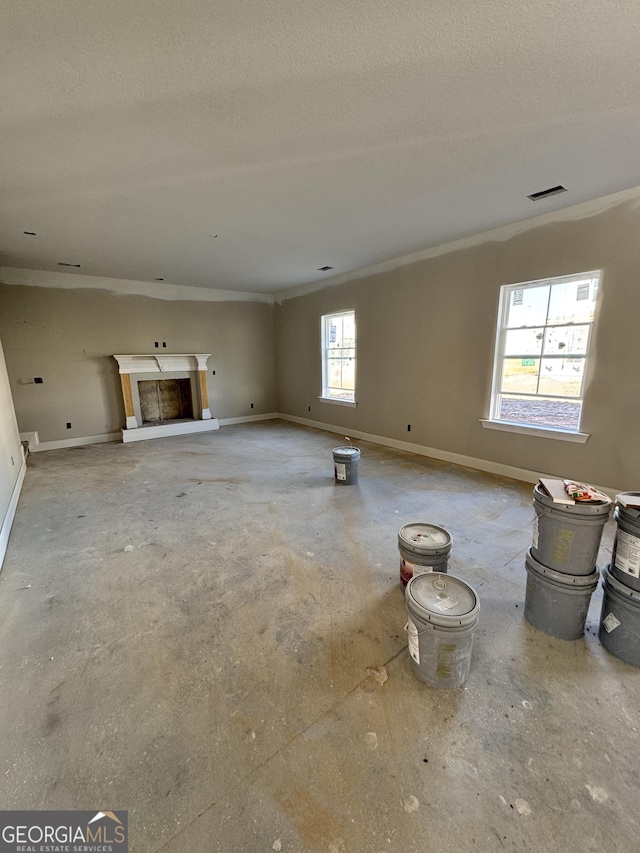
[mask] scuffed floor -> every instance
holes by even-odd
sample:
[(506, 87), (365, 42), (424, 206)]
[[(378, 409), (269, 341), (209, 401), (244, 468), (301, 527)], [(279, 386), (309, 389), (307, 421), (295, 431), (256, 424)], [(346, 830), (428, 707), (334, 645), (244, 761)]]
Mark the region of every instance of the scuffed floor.
[[(343, 438), (273, 421), (198, 436), (88, 447), (32, 455), (0, 583), (0, 801), (4, 809), (128, 809), (132, 853), (316, 851), (335, 853), (498, 851), (637, 851), (640, 828), (637, 805), (640, 672), (608, 655), (596, 640), (601, 588), (593, 597), (585, 639), (571, 644), (546, 637), (523, 622), (524, 554), (531, 540), (531, 486), (363, 443), (359, 487), (334, 486), (331, 450)], [(397, 530), (411, 520), (444, 525), (454, 536), (451, 569), (479, 591), (482, 609), (469, 680), (463, 689), (439, 691), (420, 683), (411, 671), (406, 650), (404, 601), (398, 578)], [(390, 677), (382, 687), (366, 671), (384, 664)], [(606, 562), (613, 535), (609, 523), (600, 557)]]

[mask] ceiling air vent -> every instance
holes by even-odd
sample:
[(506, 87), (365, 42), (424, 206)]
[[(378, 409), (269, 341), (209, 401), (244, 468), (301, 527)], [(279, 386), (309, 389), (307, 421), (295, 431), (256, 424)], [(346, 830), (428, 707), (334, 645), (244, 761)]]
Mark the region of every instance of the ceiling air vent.
[(535, 201), (568, 191), (565, 187), (559, 185), (554, 187), (541, 191), (531, 194), (527, 196), (530, 200)]
[(67, 267), (80, 268), (81, 266), (80, 264), (63, 262), (58, 262), (58, 265), (63, 267)]
[(322, 272), (328, 271), (333, 269), (333, 267), (331, 266), (324, 266), (320, 268), (318, 268), (318, 271), (324, 271)]

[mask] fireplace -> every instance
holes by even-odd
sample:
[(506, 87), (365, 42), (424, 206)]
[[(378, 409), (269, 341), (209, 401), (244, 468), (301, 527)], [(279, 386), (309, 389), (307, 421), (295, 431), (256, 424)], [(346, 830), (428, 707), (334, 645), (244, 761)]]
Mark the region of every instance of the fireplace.
[(209, 431), (220, 428), (217, 419), (212, 418), (209, 406), (207, 370), (206, 365), (209, 354), (174, 354), (170, 355), (114, 355), (118, 364), (125, 411), (126, 425), (122, 432), (124, 442), (188, 433)]
[(193, 419), (193, 411), (190, 379), (138, 380), (138, 392), (140, 400), (141, 415), (143, 424), (155, 424), (169, 421), (185, 419)]

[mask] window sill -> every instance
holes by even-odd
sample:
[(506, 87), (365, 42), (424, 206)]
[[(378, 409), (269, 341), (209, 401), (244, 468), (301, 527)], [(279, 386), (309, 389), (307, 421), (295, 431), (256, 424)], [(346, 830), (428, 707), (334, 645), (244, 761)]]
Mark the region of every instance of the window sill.
[(318, 399), (322, 402), (356, 408), (358, 404), (354, 401), (324, 397), (325, 396), (319, 396)]
[(584, 444), (589, 437), (589, 434), (557, 428), (547, 427), (533, 426), (511, 422), (486, 419), (479, 419), (484, 428), (524, 435), (554, 439), (571, 442)]

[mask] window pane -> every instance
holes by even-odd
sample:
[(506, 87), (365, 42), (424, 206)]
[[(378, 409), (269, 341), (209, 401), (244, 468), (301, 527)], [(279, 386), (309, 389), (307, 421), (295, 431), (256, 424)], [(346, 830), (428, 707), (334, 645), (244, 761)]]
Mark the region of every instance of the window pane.
[(327, 337), (329, 349), (342, 347), (343, 331), (343, 318), (339, 316), (335, 317), (330, 317), (327, 319), (328, 333)]
[(355, 347), (355, 314), (348, 314), (343, 316), (342, 320), (343, 322), (343, 346), (348, 347)]
[[(594, 315), (596, 290), (595, 281), (590, 278), (576, 279), (553, 285), (551, 289), (548, 324), (558, 324), (572, 322), (592, 322)], [(583, 293), (588, 284), (590, 297), (578, 300), (578, 294)]]
[[(549, 285), (543, 285), (510, 292), (507, 312), (506, 325), (511, 328), (518, 327), (533, 327), (545, 325), (549, 298)], [(522, 301), (515, 298), (518, 293), (522, 293)]]
[(343, 359), (342, 376), (342, 388), (353, 391), (355, 387), (355, 359)]
[(546, 426), (575, 430), (579, 428), (581, 401), (576, 401), (549, 399), (542, 397), (531, 398), (514, 396), (502, 396), (499, 400), (499, 409), (497, 418), (531, 425)]
[(503, 362), (503, 370), (501, 384), (501, 391), (508, 392), (536, 393), (538, 380), (538, 375), (540, 360), (532, 358), (519, 359), (507, 358)]
[(505, 348), (504, 355), (540, 355), (542, 351), (542, 346), (544, 335), (544, 328), (535, 328), (533, 329), (514, 329), (506, 332)]
[(330, 358), (328, 361), (328, 383), (331, 387), (338, 388), (342, 387), (342, 363), (341, 359), (336, 359)]
[(549, 359), (542, 358), (540, 376), (539, 393), (543, 394), (573, 397), (579, 397), (581, 392), (583, 374), (585, 361), (583, 358)]
[(585, 354), (588, 341), (589, 326), (586, 325), (582, 326), (564, 326), (548, 328), (544, 343), (544, 354), (565, 354), (563, 355)]

